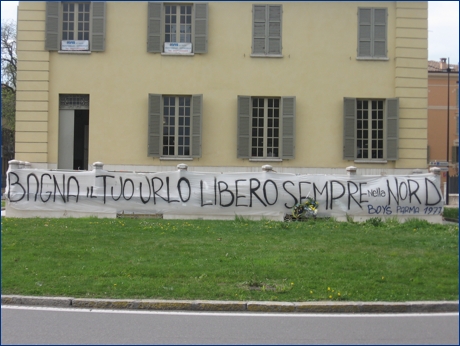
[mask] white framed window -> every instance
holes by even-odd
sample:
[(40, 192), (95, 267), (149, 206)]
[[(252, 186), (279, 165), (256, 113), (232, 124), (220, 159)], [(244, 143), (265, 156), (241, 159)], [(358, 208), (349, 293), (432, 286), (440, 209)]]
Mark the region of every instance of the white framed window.
[(165, 30), (164, 39), (165, 43), (177, 42), (186, 43), (192, 43), (192, 5), (185, 5), (167, 4), (164, 6), (165, 10)]
[(59, 51), (76, 52), (81, 51), (92, 52), (90, 51), (100, 52), (105, 50), (106, 2), (95, 1), (93, 2), (46, 2), (45, 43), (45, 49), (51, 51)]
[(273, 160), (294, 159), (295, 127), (295, 97), (278, 97), (238, 96), (238, 135), (237, 158), (247, 158), (251, 160)]
[(62, 5), (62, 30), (61, 34), (62, 40), (84, 40), (89, 41), (90, 15), (90, 3), (76, 3), (64, 2)]
[(201, 156), (202, 95), (171, 95), (149, 94), (148, 133), (148, 156), (170, 159), (192, 158)]
[(163, 96), (163, 137), (162, 156), (190, 156), (191, 140), (191, 96)]
[(357, 159), (384, 159), (384, 100), (357, 100), (356, 134), (357, 148)]
[(343, 157), (345, 160), (366, 161), (386, 161), (398, 159), (399, 123), (399, 99), (368, 99), (344, 98), (344, 136)]
[(388, 60), (387, 53), (387, 8), (359, 8), (358, 11), (358, 59), (381, 59)]
[(148, 29), (147, 52), (177, 55), (190, 55), (203, 53), (207, 53), (208, 45), (208, 3), (174, 3), (148, 2)]
[(266, 157), (273, 157), (278, 158), (280, 154), (279, 150), (280, 146), (280, 98), (262, 98), (254, 97), (252, 100), (252, 116), (251, 151), (251, 157), (259, 158)]

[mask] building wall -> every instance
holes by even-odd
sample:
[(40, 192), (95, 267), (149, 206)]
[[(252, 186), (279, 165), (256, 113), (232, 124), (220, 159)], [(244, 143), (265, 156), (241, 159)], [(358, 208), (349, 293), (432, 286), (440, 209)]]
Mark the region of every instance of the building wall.
[(39, 164), (48, 164), (49, 143), (49, 97), (50, 73), (49, 53), (44, 50), (45, 14), (45, 3), (39, 2), (19, 2), (17, 30), (17, 52), (18, 60), (16, 104), (16, 158)]
[[(429, 73), (428, 86), (428, 127), (429, 161), (445, 161), (452, 162), (452, 146), (458, 146), (458, 135), (457, 131), (458, 125), (458, 71), (450, 73), (449, 80), (450, 87), (448, 91), (448, 77), (446, 72), (439, 72)], [(449, 141), (447, 141), (446, 132), (447, 134), (447, 114), (448, 110), (447, 104), (448, 92), (449, 90)], [(450, 174), (458, 174), (458, 166), (450, 169)], [(446, 150), (449, 143), (449, 154)]]
[(396, 2), (396, 12), (395, 55), (395, 96), (400, 98), (400, 140), (399, 155), (400, 159), (396, 163), (396, 168), (426, 167), (426, 161), (427, 131), (427, 70), (426, 66), (427, 58), (427, 42), (428, 38), (427, 21), (427, 2)]
[[(283, 2), (282, 32), (283, 58), (251, 58), (252, 2), (209, 2), (209, 19), (208, 53), (191, 56), (169, 56), (147, 53), (147, 2), (107, 2), (106, 47), (105, 52), (86, 54), (66, 54), (44, 51), (45, 2), (20, 2), (18, 18), (18, 98), (16, 159), (30, 162), (37, 167), (56, 168), (58, 158), (59, 94), (90, 94), (89, 139), (89, 163), (102, 160), (106, 168), (156, 171), (174, 168), (181, 160), (165, 161), (147, 156), (147, 128), (148, 94), (203, 94), (202, 157), (186, 163), (194, 170), (255, 171), (264, 163), (237, 159), (237, 96), (296, 96), (296, 159), (269, 163), (279, 172), (312, 173), (343, 173), (343, 167), (355, 165), (362, 174), (408, 172), (416, 168), (426, 168), (427, 126), (427, 2)], [(343, 136), (343, 97), (380, 98), (398, 97), (400, 101), (399, 160), (386, 163), (359, 163), (342, 160)], [(357, 7), (388, 7), (388, 59), (380, 61), (357, 60)]]

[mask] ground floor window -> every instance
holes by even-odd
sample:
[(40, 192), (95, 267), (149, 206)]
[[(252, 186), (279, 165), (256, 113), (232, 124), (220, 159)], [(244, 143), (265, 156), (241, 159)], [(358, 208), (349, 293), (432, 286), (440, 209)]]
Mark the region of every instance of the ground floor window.
[(201, 141), (202, 95), (171, 95), (149, 94), (148, 127), (148, 156), (165, 158), (165, 159), (201, 157)]
[(163, 129), (163, 147), (162, 154), (166, 156), (186, 156), (190, 155), (190, 142), (191, 114), (191, 96), (164, 96)]
[(293, 159), (295, 146), (295, 97), (291, 96), (287, 97), (238, 96), (238, 130), (237, 157), (258, 160), (272, 160)]
[(384, 119), (383, 108), (384, 100), (357, 100), (357, 146), (358, 150), (357, 155), (357, 159), (383, 159), (384, 141)]
[(373, 161), (398, 160), (399, 126), (399, 103), (398, 99), (370, 99), (344, 98), (344, 135), (343, 158), (347, 160), (369, 160)]
[(252, 133), (251, 156), (256, 157), (279, 157), (279, 140), (280, 118), (280, 98), (252, 98)]

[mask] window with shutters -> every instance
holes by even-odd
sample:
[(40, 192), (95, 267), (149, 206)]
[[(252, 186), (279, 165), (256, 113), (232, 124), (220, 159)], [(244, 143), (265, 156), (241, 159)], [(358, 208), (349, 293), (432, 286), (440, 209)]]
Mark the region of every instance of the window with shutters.
[(157, 2), (149, 2), (148, 7), (148, 35), (147, 52), (177, 55), (190, 55), (202, 53), (207, 53), (208, 25), (208, 3), (173, 4)]
[(253, 5), (252, 51), (252, 57), (282, 57), (282, 5), (258, 5)]
[(105, 26), (106, 2), (46, 2), (46, 20), (45, 29), (46, 33), (45, 42), (45, 49), (50, 51), (71, 52), (76, 52), (105, 51)]
[(387, 60), (387, 8), (358, 8), (358, 59), (382, 59)]
[(149, 123), (148, 130), (149, 134), (148, 149), (148, 156), (158, 157), (166, 159), (172, 159), (176, 158), (180, 159), (197, 157), (201, 157), (201, 129), (202, 107), (202, 95), (169, 95), (149, 94)]
[(283, 159), (294, 159), (294, 153), (295, 113), (295, 97), (260, 97), (238, 96), (238, 141), (237, 156), (240, 158), (247, 158), (251, 160), (256, 160), (279, 161)]
[(397, 160), (398, 156), (398, 112), (399, 104), (398, 99), (366, 99), (344, 98), (344, 151), (343, 156), (345, 160), (366, 161), (378, 161)]

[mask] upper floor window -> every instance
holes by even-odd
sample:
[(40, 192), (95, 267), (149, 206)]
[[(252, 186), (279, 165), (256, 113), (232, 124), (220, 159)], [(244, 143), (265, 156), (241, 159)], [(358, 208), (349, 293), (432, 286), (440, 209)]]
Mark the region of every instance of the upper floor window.
[(241, 158), (273, 160), (294, 159), (295, 114), (295, 97), (260, 97), (238, 96), (238, 136), (237, 157)]
[(165, 43), (177, 42), (186, 43), (191, 43), (192, 29), (192, 5), (165, 5), (165, 38), (164, 36)]
[(387, 8), (358, 8), (358, 58), (378, 59), (387, 58)]
[(105, 51), (105, 28), (106, 6), (106, 2), (46, 2), (46, 20), (45, 29), (46, 33), (45, 42), (45, 49), (52, 51)]
[(207, 53), (208, 45), (208, 3), (179, 4), (173, 4), (157, 2), (149, 2), (148, 7), (148, 34), (147, 51), (152, 53), (181, 54)]
[(281, 56), (282, 52), (282, 5), (257, 5), (253, 5), (253, 17), (252, 40), (252, 56)]
[(366, 99), (344, 98), (344, 137), (343, 158), (346, 160), (372, 160), (377, 161), (398, 160), (399, 103), (398, 99)]
[(202, 95), (169, 95), (149, 94), (148, 133), (149, 131), (148, 146), (148, 156), (174, 159), (201, 157), (201, 130), (202, 108)]
[(62, 40), (84, 40), (89, 41), (90, 8), (90, 3), (69, 3), (65, 2), (63, 5), (62, 36)]

